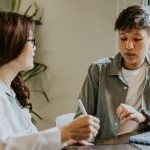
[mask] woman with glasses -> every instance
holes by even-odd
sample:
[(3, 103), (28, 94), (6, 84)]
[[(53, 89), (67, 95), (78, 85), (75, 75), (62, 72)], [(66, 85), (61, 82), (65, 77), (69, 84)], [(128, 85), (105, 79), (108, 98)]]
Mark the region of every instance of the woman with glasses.
[(79, 141), (87, 139), (91, 136), (89, 135), (97, 134), (97, 130), (99, 129), (99, 121), (96, 117), (90, 116), (83, 116), (78, 118), (68, 125), (60, 129), (56, 128), (50, 129), (40, 132), (36, 128), (31, 121), (31, 116), (29, 112), (31, 105), (29, 100), (30, 96), (29, 90), (24, 83), (21, 76), (21, 71), (25, 71), (34, 68), (34, 59), (36, 47), (35, 48), (34, 27), (34, 21), (30, 18), (25, 16), (10, 12), (0, 12), (0, 121), (1, 119), (0, 128), (0, 140), (6, 144), (6, 148), (10, 149), (14, 148), (27, 149), (44, 149), (61, 149), (61, 143), (67, 142), (65, 143), (70, 144), (75, 143)]

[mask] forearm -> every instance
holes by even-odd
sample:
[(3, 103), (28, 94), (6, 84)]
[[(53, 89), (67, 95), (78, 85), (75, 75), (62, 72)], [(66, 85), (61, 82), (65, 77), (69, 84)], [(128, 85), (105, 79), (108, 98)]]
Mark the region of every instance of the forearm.
[(31, 150), (44, 149), (61, 149), (62, 144), (61, 146), (60, 134), (60, 130), (57, 128), (53, 128), (51, 129), (45, 130), (39, 133), (33, 134), (34, 135), (19, 136), (14, 138), (10, 138), (5, 144), (6, 144), (5, 148), (6, 150), (19, 149), (26, 150), (33, 149)]

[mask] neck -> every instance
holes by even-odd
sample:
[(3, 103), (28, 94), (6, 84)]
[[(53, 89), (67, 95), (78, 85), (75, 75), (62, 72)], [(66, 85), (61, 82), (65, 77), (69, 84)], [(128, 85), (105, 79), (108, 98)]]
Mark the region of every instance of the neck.
[(12, 66), (10, 62), (9, 64), (6, 64), (0, 67), (0, 78), (6, 85), (6, 86), (10, 88), (11, 84), (11, 83), (18, 73), (18, 71), (16, 71), (14, 67), (13, 68), (13, 64)]
[(143, 59), (140, 63), (130, 64), (126, 64), (124, 60), (123, 65), (123, 67), (128, 70), (136, 70), (142, 67), (144, 63), (144, 61)]

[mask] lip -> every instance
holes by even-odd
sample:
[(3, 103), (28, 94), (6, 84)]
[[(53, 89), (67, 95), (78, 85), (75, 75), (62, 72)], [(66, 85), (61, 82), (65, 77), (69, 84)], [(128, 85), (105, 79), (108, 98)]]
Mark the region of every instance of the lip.
[(34, 54), (30, 56), (34, 57), (36, 55)]
[(126, 53), (123, 55), (130, 56), (137, 56), (134, 54), (130, 53)]
[(125, 53), (124, 56), (126, 59), (131, 60), (138, 58), (137, 57), (137, 55), (135, 54), (129, 53)]

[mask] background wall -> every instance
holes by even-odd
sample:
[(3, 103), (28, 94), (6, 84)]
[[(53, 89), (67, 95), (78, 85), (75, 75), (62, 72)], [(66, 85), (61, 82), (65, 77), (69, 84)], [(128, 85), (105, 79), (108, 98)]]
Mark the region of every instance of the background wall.
[[(46, 64), (48, 66), (48, 70), (44, 73), (39, 75), (33, 79), (30, 85), (30, 90), (45, 90), (50, 98), (50, 103), (47, 103), (42, 94), (36, 92), (32, 92), (32, 102), (33, 102), (35, 111), (39, 113), (43, 117), (44, 121), (41, 121), (37, 119), (38, 123), (37, 125), (39, 129), (44, 129), (54, 125), (54, 120), (57, 115), (63, 114), (69, 112), (75, 112), (77, 107), (77, 98), (85, 77), (87, 72), (88, 67), (93, 61), (103, 57), (114, 55), (117, 51), (116, 42), (116, 34), (114, 31), (114, 23), (118, 13), (120, 10), (128, 5), (138, 3), (142, 3), (141, 0), (96, 0), (36, 0), (37, 4), (44, 9), (43, 21), (43, 25), (36, 27), (36, 37), (38, 44), (36, 54), (36, 61)], [(25, 10), (31, 2), (31, 0), (25, 0), (27, 1), (22, 1), (21, 10)]]

